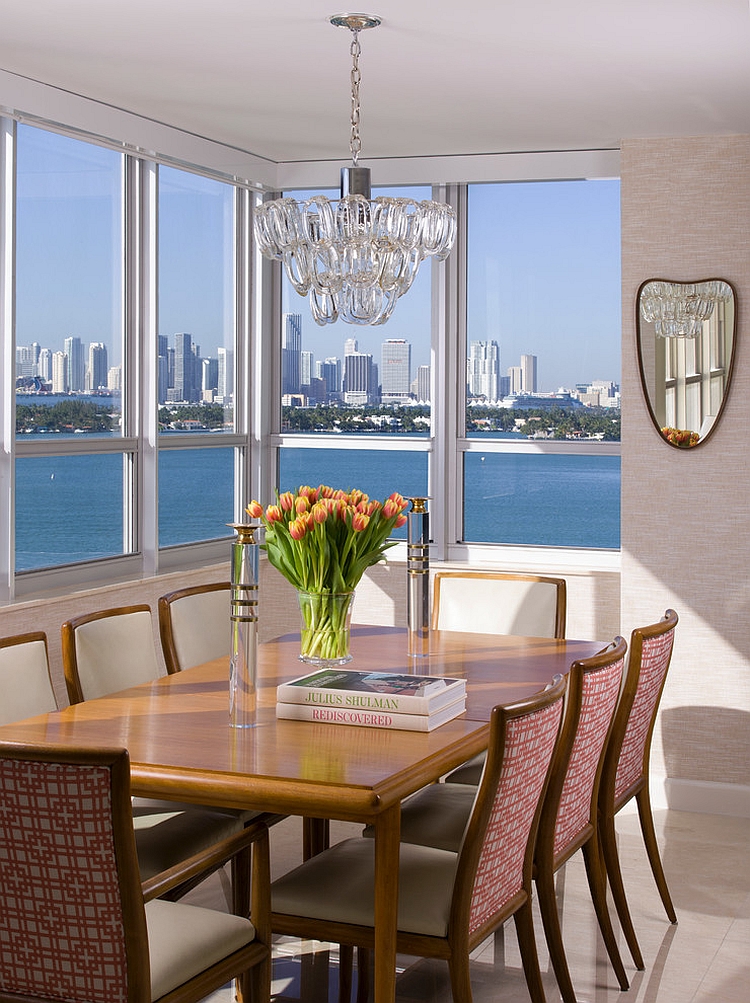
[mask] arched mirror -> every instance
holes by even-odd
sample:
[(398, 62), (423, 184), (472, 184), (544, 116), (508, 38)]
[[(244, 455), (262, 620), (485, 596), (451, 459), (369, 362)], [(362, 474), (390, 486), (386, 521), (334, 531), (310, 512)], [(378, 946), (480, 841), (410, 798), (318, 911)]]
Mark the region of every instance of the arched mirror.
[(736, 337), (736, 295), (733, 286), (725, 280), (711, 279), (698, 282), (676, 282), (652, 278), (640, 286), (637, 298), (637, 342), (641, 380), (650, 415), (658, 432), (667, 443), (677, 448), (692, 448), (705, 442), (716, 425), (726, 402), (731, 377)]

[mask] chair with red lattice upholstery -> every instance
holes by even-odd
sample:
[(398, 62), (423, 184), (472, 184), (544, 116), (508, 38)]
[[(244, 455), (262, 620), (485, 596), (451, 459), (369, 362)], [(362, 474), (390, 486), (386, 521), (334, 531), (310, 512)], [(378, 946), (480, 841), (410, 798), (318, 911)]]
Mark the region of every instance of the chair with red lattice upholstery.
[(649, 763), (652, 733), (660, 700), (671, 658), (678, 616), (669, 608), (659, 622), (633, 631), (631, 637), (629, 663), (604, 763), (599, 793), (599, 833), (606, 869), (619, 919), (636, 966), (643, 970), (644, 964), (628, 907), (621, 872), (615, 829), (615, 815), (635, 796), (649, 862), (667, 915), (672, 924), (677, 920), (661, 862), (654, 827), (649, 791)]
[[(471, 1003), (469, 952), (512, 915), (516, 924), (527, 983), (533, 1003), (544, 1003), (531, 912), (532, 853), (537, 819), (562, 714), (565, 684), (562, 680), (551, 689), (511, 706), (493, 708), (487, 763), (460, 849), (456, 853), (432, 847), (402, 844), (400, 854), (397, 949), (406, 954), (448, 960), (454, 1003)], [(374, 840), (360, 837), (344, 841), (318, 854), (272, 884), (272, 929), (276, 932), (367, 948), (374, 944)]]
[[(0, 952), (0, 998), (8, 1000), (65, 1001), (69, 1003), (190, 1003), (201, 999), (237, 976), (245, 999), (263, 1003), (270, 996), (270, 959), (268, 837), (266, 826), (258, 823), (186, 862), (172, 874), (141, 885), (130, 810), (129, 760), (125, 749), (77, 749), (0, 743)], [(152, 897), (231, 857), (243, 875), (231, 914)], [(253, 907), (248, 919), (251, 870)]]
[(574, 662), (569, 673), (567, 706), (560, 739), (550, 771), (550, 781), (542, 810), (534, 857), (534, 874), (541, 914), (551, 960), (564, 1003), (576, 1003), (563, 943), (553, 876), (579, 848), (583, 851), (588, 881), (597, 918), (607, 952), (622, 990), (627, 990), (629, 986), (608, 912), (606, 898), (606, 878), (599, 850), (597, 800), (602, 767), (622, 680), (626, 648), (624, 639), (618, 636), (606, 649), (591, 658)]

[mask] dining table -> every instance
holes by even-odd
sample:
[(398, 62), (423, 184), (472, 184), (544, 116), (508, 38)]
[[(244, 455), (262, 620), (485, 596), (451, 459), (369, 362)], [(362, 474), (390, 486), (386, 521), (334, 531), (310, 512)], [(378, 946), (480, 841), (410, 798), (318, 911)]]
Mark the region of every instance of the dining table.
[(0, 728), (0, 742), (127, 748), (130, 757), (132, 794), (324, 820), (335, 819), (373, 825), (375, 841), (374, 935), (374, 1003), (392, 1003), (395, 996), (400, 807), (402, 799), (435, 781), (487, 747), (491, 708), (527, 697), (567, 670), (573, 661), (589, 657), (604, 647), (604, 642), (441, 631), (431, 631), (429, 655), (417, 658), (408, 655), (406, 629), (376, 626), (352, 627), (350, 669), (461, 677), (466, 680), (466, 712), (430, 732), (278, 719), (275, 710), (277, 686), (315, 669), (299, 661), (299, 635), (287, 635), (259, 645), (255, 725), (246, 729), (229, 726), (228, 658), (219, 659), (141, 685)]

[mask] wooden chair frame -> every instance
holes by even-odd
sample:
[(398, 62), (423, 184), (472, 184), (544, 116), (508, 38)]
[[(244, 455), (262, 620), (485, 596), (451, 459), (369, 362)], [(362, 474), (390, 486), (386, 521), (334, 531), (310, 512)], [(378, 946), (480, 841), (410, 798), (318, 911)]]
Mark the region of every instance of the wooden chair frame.
[[(162, 596), (158, 600), (158, 618), (160, 638), (168, 673), (172, 674), (181, 670), (181, 666), (174, 635), (171, 608), (172, 603), (181, 599), (210, 592), (222, 591), (231, 592), (231, 582), (218, 582), (189, 587), (173, 591)], [(227, 633), (229, 636), (229, 596), (227, 596)]]
[(441, 585), (442, 581), (448, 579), (465, 579), (494, 581), (501, 580), (547, 583), (556, 587), (557, 591), (554, 638), (565, 638), (566, 634), (567, 587), (565, 579), (526, 573), (483, 571), (467, 571), (463, 572), (441, 571), (434, 574), (433, 585), (432, 630), (438, 630)]
[[(151, 995), (148, 936), (144, 908), (144, 902), (163, 896), (173, 888), (193, 879), (206, 868), (213, 870), (231, 858), (237, 859), (236, 870), (243, 876), (235, 888), (234, 910), (236, 915), (251, 916), (256, 932), (256, 939), (159, 998), (158, 1003), (196, 1003), (237, 975), (243, 999), (261, 1003), (270, 998), (271, 944), (269, 912), (270, 894), (270, 874), (267, 827), (260, 822), (142, 884), (140, 880), (131, 815), (129, 758), (125, 749), (82, 748), (77, 749), (61, 746), (29, 746), (1, 742), (0, 758), (106, 767), (110, 771), (111, 783), (112, 838), (115, 851), (127, 967), (127, 1003), (150, 1003)], [(252, 903), (250, 907), (250, 885), (252, 885)], [(3, 998), (15, 998), (3, 993)]]
[[(606, 870), (616, 909), (625, 938), (637, 968), (643, 970), (644, 964), (626, 898), (616, 840), (615, 815), (635, 796), (641, 829), (650, 865), (664, 908), (671, 923), (676, 923), (677, 919), (664, 872), (655, 833), (649, 790), (649, 770), (651, 743), (658, 710), (672, 655), (674, 634), (679, 618), (673, 609), (668, 609), (660, 622), (632, 631), (629, 662), (603, 766), (599, 795), (599, 837)], [(616, 778), (628, 727), (641, 680), (644, 644), (671, 634), (671, 643), (663, 656), (666, 660), (660, 685), (652, 697), (653, 701), (640, 759), (640, 770), (635, 780), (616, 796)]]
[(588, 821), (576, 837), (555, 853), (555, 835), (562, 794), (581, 718), (584, 675), (601, 671), (624, 659), (627, 647), (623, 638), (618, 636), (606, 649), (591, 658), (574, 662), (568, 674), (568, 689), (565, 715), (558, 744), (550, 771), (550, 778), (540, 820), (534, 859), (534, 873), (540, 909), (551, 960), (564, 1003), (576, 1003), (576, 995), (571, 981), (562, 938), (554, 881), (555, 872), (580, 848), (583, 852), (589, 886), (596, 915), (608, 955), (622, 990), (628, 990), (629, 984), (617, 944), (606, 902), (606, 878), (599, 849), (597, 818), (597, 798), (607, 744), (613, 728), (614, 708), (597, 766), (591, 794)]
[[(533, 1003), (544, 1003), (545, 998), (536, 949), (531, 908), (533, 850), (544, 794), (551, 773), (548, 769), (533, 819), (524, 855), (522, 889), (470, 934), (469, 927), (474, 881), (481, 854), (483, 838), (488, 825), (503, 764), (508, 721), (545, 708), (564, 698), (566, 683), (563, 679), (549, 689), (516, 704), (495, 707), (492, 713), (487, 764), (459, 854), (447, 933), (445, 938), (397, 931), (397, 950), (404, 954), (442, 959), (448, 961), (454, 1003), (471, 1003), (469, 954), (512, 915), (516, 926), (526, 980)], [(372, 949), (374, 945), (374, 928), (271, 912), (271, 925), (274, 932), (343, 944), (348, 965), (351, 947)]]

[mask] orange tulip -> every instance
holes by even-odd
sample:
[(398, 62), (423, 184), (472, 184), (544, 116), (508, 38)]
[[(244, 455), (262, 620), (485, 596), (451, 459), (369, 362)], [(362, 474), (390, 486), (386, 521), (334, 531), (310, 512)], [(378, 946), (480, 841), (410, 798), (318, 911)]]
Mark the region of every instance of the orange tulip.
[(262, 518), (264, 511), (262, 506), (255, 499), (247, 506), (246, 511), (251, 518), (256, 519)]

